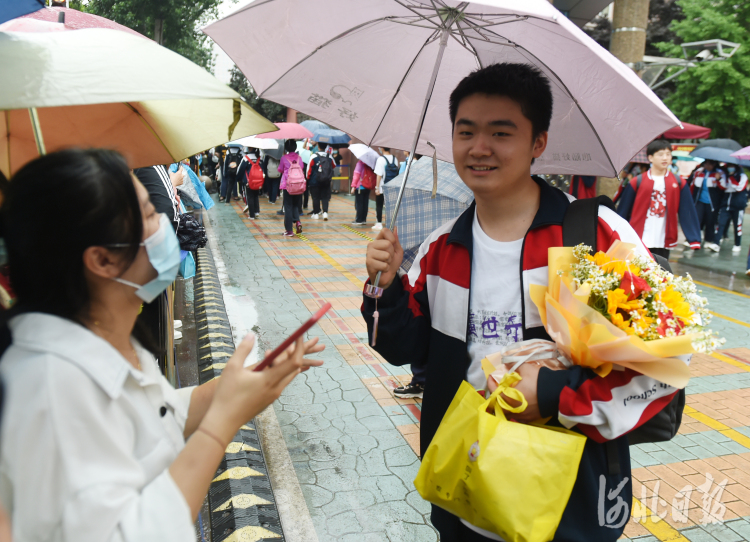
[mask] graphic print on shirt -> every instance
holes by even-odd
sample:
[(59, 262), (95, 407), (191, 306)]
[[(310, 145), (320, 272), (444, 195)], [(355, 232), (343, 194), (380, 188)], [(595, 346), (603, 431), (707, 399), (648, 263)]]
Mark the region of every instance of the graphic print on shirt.
[(471, 310), (469, 317), (469, 342), (482, 344), (488, 346), (493, 345), (502, 347), (522, 340), (522, 321), (520, 312), (509, 311), (479, 310), (475, 311)]
[(647, 217), (655, 217), (662, 218), (666, 216), (666, 191), (661, 189), (661, 191), (654, 189), (652, 192), (652, 196), (651, 201), (648, 212)]

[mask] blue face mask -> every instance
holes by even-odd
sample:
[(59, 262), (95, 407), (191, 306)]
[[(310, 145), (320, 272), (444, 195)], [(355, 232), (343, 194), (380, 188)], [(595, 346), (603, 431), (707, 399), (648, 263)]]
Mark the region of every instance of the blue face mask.
[(727, 167), (729, 174), (734, 174), (736, 170), (736, 168), (734, 167)]
[(141, 285), (119, 278), (114, 278), (118, 282), (136, 288), (136, 295), (149, 304), (164, 291), (176, 278), (181, 261), (179, 242), (167, 216), (161, 214), (159, 229), (141, 244), (145, 246), (148, 256), (149, 262), (158, 273), (157, 277), (145, 284)]

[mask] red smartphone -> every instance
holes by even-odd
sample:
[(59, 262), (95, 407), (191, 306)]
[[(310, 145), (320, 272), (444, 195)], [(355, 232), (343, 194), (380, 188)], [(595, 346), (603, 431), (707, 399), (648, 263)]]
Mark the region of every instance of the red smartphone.
[(331, 303), (327, 303), (319, 310), (306, 322), (283, 342), (279, 346), (266, 356), (264, 360), (255, 367), (252, 371), (261, 371), (270, 365), (276, 357), (277, 357), (307, 331), (315, 325), (326, 313), (332, 306)]

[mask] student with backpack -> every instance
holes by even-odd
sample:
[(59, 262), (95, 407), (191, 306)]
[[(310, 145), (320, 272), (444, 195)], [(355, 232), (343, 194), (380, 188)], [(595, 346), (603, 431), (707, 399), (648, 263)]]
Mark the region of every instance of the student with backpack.
[(704, 247), (718, 253), (720, 248), (716, 242), (717, 238), (716, 230), (722, 194), (721, 187), (724, 180), (724, 173), (718, 166), (717, 162), (710, 160), (706, 160), (701, 165), (693, 171), (688, 179), (688, 183), (691, 187), (693, 199), (698, 219), (700, 229), (704, 231)]
[(596, 184), (597, 176), (590, 176), (572, 175), (570, 182), (570, 186), (569, 193), (577, 199), (596, 198)]
[(693, 200), (687, 182), (676, 177), (669, 168), (672, 159), (670, 142), (656, 139), (647, 146), (647, 156), (651, 164), (651, 169), (631, 180), (623, 189), (617, 209), (618, 213), (629, 222), (652, 253), (663, 257), (668, 260), (670, 250), (677, 245), (678, 221), (688, 242), (693, 250), (701, 249), (700, 225)]
[(367, 215), (369, 207), (369, 198), (370, 192), (375, 186), (376, 180), (376, 176), (372, 168), (362, 161), (358, 161), (353, 174), (351, 188), (351, 192), (355, 197), (355, 219), (351, 224), (355, 226), (362, 226), (366, 224)]
[(240, 165), (238, 172), (238, 177), (245, 188), (246, 202), (246, 206), (244, 212), (247, 212), (249, 217), (254, 219), (260, 217), (260, 212), (259, 195), (264, 183), (264, 175), (258, 155), (257, 149), (249, 149), (248, 153), (245, 157)]
[(328, 218), (328, 209), (331, 196), (331, 190), (335, 164), (331, 154), (331, 148), (317, 142), (317, 151), (312, 157), (308, 166), (307, 171), (308, 184), (313, 203), (312, 219), (317, 220), (320, 218), (327, 222)]
[[(531, 284), (547, 285), (548, 247), (563, 246), (563, 223), (572, 198), (530, 174), (531, 162), (545, 152), (553, 104), (549, 80), (537, 69), (526, 64), (491, 64), (463, 78), (449, 98), (453, 135), (453, 157), (457, 173), (474, 194), (474, 202), (462, 215), (438, 228), (424, 241), (408, 274), (400, 271), (404, 252), (395, 233), (384, 227), (367, 249), (368, 285), (380, 271), (383, 296), (376, 300), (364, 295), (362, 313), (372, 340), (376, 309), (379, 313), (375, 350), (394, 366), (420, 362), (427, 368), (420, 428), (421, 452), (425, 452), (463, 380), (484, 391), (488, 384), (481, 367), (482, 358), (508, 344), (535, 338), (550, 339), (529, 293)], [(560, 426), (560, 418), (588, 437), (572, 492), (553, 539), (570, 542), (615, 542), (629, 520), (632, 486), (627, 434), (666, 406), (678, 391), (628, 369), (614, 371), (603, 377), (580, 365), (556, 371), (527, 363), (517, 369), (522, 379), (516, 386), (529, 404), (521, 414), (507, 414), (522, 424), (549, 417), (548, 425)], [(596, 206), (593, 217), (597, 234), (594, 249), (606, 251), (616, 239), (633, 244), (638, 254), (650, 255), (631, 225), (606, 205)], [(482, 530), (433, 505), (431, 519), (443, 542), (500, 540), (496, 535)], [(502, 472), (497, 473), (497, 484), (502, 484)], [(535, 502), (523, 502), (521, 506), (534, 507)]]
[(371, 230), (378, 231), (382, 229), (382, 218), (384, 202), (383, 185), (388, 183), (399, 174), (399, 163), (395, 156), (392, 155), (390, 148), (381, 147), (382, 155), (377, 159), (374, 170), (377, 178), (375, 187), (376, 201), (376, 223)]
[(239, 199), (237, 187), (237, 172), (241, 161), (243, 157), (241, 147), (232, 146), (227, 148), (227, 153), (224, 159), (222, 174), (221, 194), (220, 201), (224, 201), (229, 205), (233, 196), (235, 200)]
[(263, 167), (264, 167), (267, 180), (267, 191), (269, 203), (274, 204), (276, 203), (280, 191), (281, 175), (279, 167), (280, 163), (279, 159), (276, 158), (267, 153), (266, 153), (263, 160)]
[(300, 213), (302, 206), (302, 198), (306, 188), (306, 183), (300, 155), (296, 151), (296, 142), (292, 140), (286, 140), (285, 145), (286, 154), (281, 159), (277, 170), (281, 173), (280, 186), (283, 192), (284, 221), (285, 229), (283, 235), (289, 237), (295, 236), (293, 229), (296, 225), (296, 233), (302, 233), (302, 225), (300, 219)]
[(744, 213), (748, 200), (748, 178), (741, 167), (731, 164), (727, 164), (725, 174), (720, 183), (720, 187), (723, 193), (719, 208), (718, 229), (715, 244), (720, 245), (723, 239), (728, 237), (728, 228), (731, 220), (734, 226), (734, 245), (732, 249), (732, 254), (737, 256), (741, 251), (742, 228)]

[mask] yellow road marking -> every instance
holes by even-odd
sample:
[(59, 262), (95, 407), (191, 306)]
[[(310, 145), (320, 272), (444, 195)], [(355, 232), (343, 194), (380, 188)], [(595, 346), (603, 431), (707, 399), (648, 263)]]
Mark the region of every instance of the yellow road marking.
[(235, 531), (223, 540), (226, 542), (256, 542), (262, 539), (273, 538), (281, 538), (281, 536), (262, 527), (256, 526), (245, 526)]
[(356, 285), (358, 289), (362, 289), (364, 285), (364, 282), (360, 280), (314, 243), (298, 233), (297, 237), (304, 241), (307, 244), (329, 264), (338, 271), (351, 282)]
[(746, 436), (718, 421), (698, 411), (694, 408), (686, 405), (684, 409), (684, 414), (704, 424), (741, 445), (747, 448), (750, 448), (750, 437)]
[(713, 311), (709, 311), (710, 314), (717, 317), (730, 321), (730, 322), (750, 328), (750, 324), (747, 323), (736, 319), (731, 317), (720, 314)]
[(263, 474), (248, 467), (234, 467), (225, 471), (211, 481), (214, 482), (231, 479), (236, 480), (242, 479), (251, 476), (264, 476)]
[(358, 235), (359, 236), (364, 238), (370, 241), (374, 241), (374, 239), (359, 231), (354, 229), (347, 225), (343, 224), (342, 223), (342, 227)]
[(253, 494), (242, 494), (231, 498), (213, 511), (217, 512), (229, 509), (230, 506), (235, 509), (244, 509), (258, 505), (267, 505), (272, 503)]
[(712, 353), (711, 356), (733, 366), (738, 367), (750, 373), (750, 365), (741, 362), (724, 355), (717, 353)]
[(637, 523), (642, 525), (654, 536), (662, 542), (690, 542), (687, 538), (682, 535), (675, 529), (651, 510), (651, 509), (634, 496), (633, 498), (632, 510), (638, 508), (645, 511), (642, 518)]
[(693, 279), (693, 282), (698, 285), (718, 290), (727, 293), (747, 298), (750, 298), (750, 295), (745, 294), (731, 290), (716, 286)]

